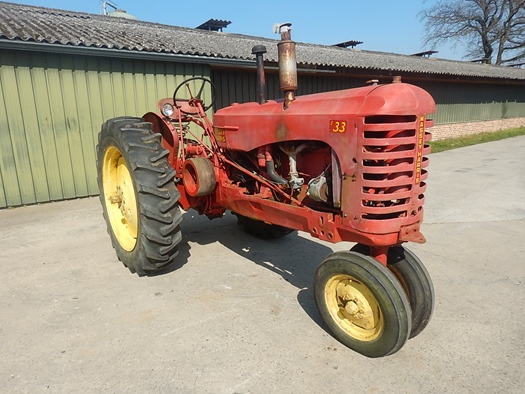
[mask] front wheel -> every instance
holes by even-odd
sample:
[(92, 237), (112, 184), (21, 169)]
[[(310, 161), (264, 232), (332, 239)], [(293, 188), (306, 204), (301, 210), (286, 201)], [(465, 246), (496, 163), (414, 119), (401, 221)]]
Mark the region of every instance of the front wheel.
[(168, 151), (161, 147), (161, 135), (153, 132), (151, 124), (139, 118), (122, 117), (109, 120), (103, 124), (99, 137), (97, 164), (98, 182), (103, 213), (114, 248), (118, 257), (129, 270), (142, 276), (164, 269), (173, 262), (178, 252), (177, 246), (181, 239), (180, 223), (181, 215), (178, 205), (180, 195), (173, 181), (175, 173), (167, 161)]
[(399, 282), (389, 270), (371, 257), (354, 252), (336, 252), (324, 259), (314, 275), (314, 297), (321, 316), (335, 338), (351, 349), (368, 357), (381, 357), (395, 353), (406, 343), (411, 330), (411, 314), (409, 302)]
[[(413, 338), (418, 335), (425, 329), (429, 322), (433, 313), (435, 301), (434, 287), (430, 275), (420, 259), (412, 252), (402, 246), (394, 246), (389, 248), (387, 259), (387, 268), (394, 274), (401, 284), (407, 295), (410, 303), (412, 315), (412, 329), (409, 338)], [(367, 245), (357, 244), (350, 250), (367, 255), (370, 255), (370, 249)]]

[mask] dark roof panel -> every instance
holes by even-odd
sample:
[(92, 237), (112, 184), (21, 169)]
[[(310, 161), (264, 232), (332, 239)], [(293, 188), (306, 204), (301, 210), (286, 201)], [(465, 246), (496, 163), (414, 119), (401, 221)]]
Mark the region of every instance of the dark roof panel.
[(223, 28), (226, 28), (230, 23), (231, 25), (231, 21), (213, 19), (209, 19), (209, 20), (196, 27), (196, 29), (206, 30), (211, 31), (221, 31), (222, 33)]
[[(39, 43), (136, 51), (144, 53), (157, 53), (191, 55), (228, 59), (253, 59), (251, 48), (256, 45), (265, 45), (268, 50), (266, 60), (277, 61), (277, 40), (243, 35), (193, 29), (99, 15), (0, 2), (0, 41), (31, 41)], [(324, 66), (376, 70), (391, 72), (408, 72), (439, 75), (480, 77), (525, 80), (525, 70), (520, 69), (437, 59), (420, 58), (411, 56), (302, 43), (297, 43), (297, 61), (302, 66)]]
[(347, 41), (331, 45), (333, 46), (346, 48), (348, 47), (352, 47), (352, 48), (358, 45), (363, 44), (363, 41), (351, 40)]

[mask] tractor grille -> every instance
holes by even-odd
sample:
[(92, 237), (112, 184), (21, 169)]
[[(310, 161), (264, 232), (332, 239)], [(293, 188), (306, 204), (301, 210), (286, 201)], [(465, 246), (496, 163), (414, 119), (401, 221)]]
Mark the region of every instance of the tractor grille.
[(428, 158), (424, 157), (430, 152), (430, 147), (424, 144), (431, 139), (431, 134), (424, 131), (432, 125), (434, 121), (427, 121), (424, 116), (409, 115), (411, 116), (372, 116), (361, 118), (358, 127), (359, 148), (357, 155), (358, 165), (361, 170), (361, 177), (357, 180), (360, 187), (360, 216), (358, 221), (365, 231), (378, 232), (376, 228), (370, 228), (369, 225), (381, 221), (381, 230), (390, 231), (399, 231), (399, 226), (409, 223), (414, 223), (421, 219), (426, 185)]

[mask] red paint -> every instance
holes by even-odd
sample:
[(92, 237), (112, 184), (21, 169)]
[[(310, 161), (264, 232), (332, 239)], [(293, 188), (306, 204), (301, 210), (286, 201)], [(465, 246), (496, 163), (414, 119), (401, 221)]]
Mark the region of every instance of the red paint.
[[(219, 217), (227, 209), (251, 218), (307, 232), (313, 236), (330, 242), (351, 241), (370, 245), (377, 259), (385, 264), (388, 247), (407, 241), (425, 242), (419, 229), (422, 221), (427, 161), (429, 134), (424, 130), (433, 124), (425, 116), (435, 111), (435, 104), (430, 95), (420, 88), (404, 83), (393, 83), (296, 97), (286, 110), (282, 100), (232, 105), (214, 114), (214, 124), (206, 117), (198, 100), (192, 104), (197, 106), (183, 114), (177, 109), (172, 117), (146, 115), (156, 122), (156, 129), (162, 134), (172, 165), (180, 179), (177, 187), (181, 193), (180, 205), (185, 209), (193, 208), (210, 217)], [(214, 164), (217, 184), (212, 194), (194, 198), (186, 192), (182, 179), (182, 163), (190, 157), (206, 157)], [(193, 137), (193, 142), (188, 141), (189, 134), (181, 132), (188, 123), (198, 124), (206, 138)], [(328, 203), (317, 199), (315, 194), (322, 188), (330, 194)], [(280, 185), (273, 181), (271, 172), (290, 181), (290, 185)], [(269, 161), (275, 165), (271, 168), (266, 167)], [(170, 101), (164, 98), (159, 105)]]

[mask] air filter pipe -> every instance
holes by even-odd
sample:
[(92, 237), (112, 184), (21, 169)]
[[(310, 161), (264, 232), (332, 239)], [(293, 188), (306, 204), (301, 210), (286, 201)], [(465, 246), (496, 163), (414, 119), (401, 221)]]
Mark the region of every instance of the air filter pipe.
[(266, 101), (266, 86), (264, 66), (264, 61), (263, 56), (267, 51), (265, 46), (261, 45), (257, 45), (252, 48), (252, 54), (255, 54), (256, 58), (257, 76), (257, 83), (256, 88), (257, 102), (260, 104), (264, 104)]

